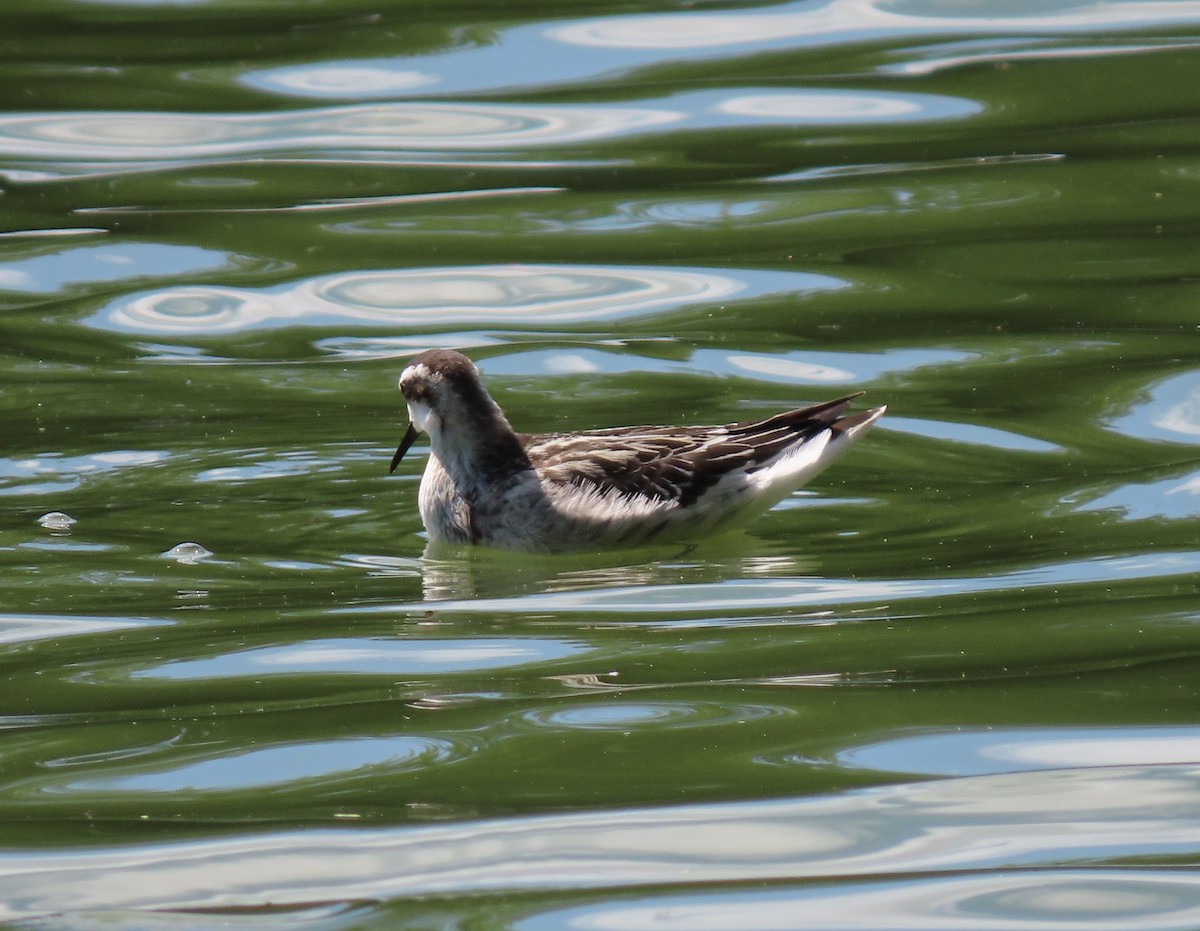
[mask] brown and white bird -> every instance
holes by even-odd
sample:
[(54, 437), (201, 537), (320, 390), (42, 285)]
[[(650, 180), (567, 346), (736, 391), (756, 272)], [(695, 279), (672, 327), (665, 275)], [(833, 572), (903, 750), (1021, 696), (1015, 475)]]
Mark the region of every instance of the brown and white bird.
[(400, 375), (399, 386), (407, 403), (410, 424), (390, 464), (393, 472), (420, 432), (429, 434), (431, 451), (419, 488), (419, 511), (431, 541), (481, 544), (517, 550), (552, 551), (621, 546), (689, 538), (747, 520), (764, 511), (828, 466), (884, 415), (885, 406), (842, 417), (857, 394), (754, 421), (717, 426), (635, 426), (556, 434), (526, 435), (517, 433), (484, 387), (476, 366), (465, 356), (453, 350), (430, 350), (417, 355)]

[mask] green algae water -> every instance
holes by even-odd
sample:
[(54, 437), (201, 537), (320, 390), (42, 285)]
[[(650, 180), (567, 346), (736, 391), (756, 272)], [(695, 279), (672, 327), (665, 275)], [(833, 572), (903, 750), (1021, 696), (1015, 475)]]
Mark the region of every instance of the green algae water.
[[(1200, 918), (1200, 201), (1200, 3), (833, 0), (788, 3), (507, 5), (49, 0), (5, 6), (0, 63), (0, 921), (14, 928), (719, 928), (1190, 929)], [(847, 456), (747, 529), (684, 545), (546, 558), (470, 549), (427, 552), (415, 503), (423, 449), (386, 473), (406, 418), (395, 380), (409, 357), (430, 346), (467, 351), (518, 429), (536, 433), (638, 423), (728, 423), (861, 390), (890, 412)]]

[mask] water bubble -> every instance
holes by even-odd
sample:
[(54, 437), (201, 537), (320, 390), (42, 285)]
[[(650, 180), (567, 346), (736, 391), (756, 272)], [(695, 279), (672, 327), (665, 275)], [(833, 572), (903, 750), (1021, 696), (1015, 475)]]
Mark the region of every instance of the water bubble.
[(193, 542), (185, 542), (178, 544), (161, 555), (165, 558), (172, 559), (184, 565), (196, 565), (202, 560), (210, 557), (214, 554), (201, 545)]
[(58, 511), (53, 511), (45, 514), (38, 518), (38, 524), (42, 527), (51, 531), (66, 532), (78, 521), (65, 513)]

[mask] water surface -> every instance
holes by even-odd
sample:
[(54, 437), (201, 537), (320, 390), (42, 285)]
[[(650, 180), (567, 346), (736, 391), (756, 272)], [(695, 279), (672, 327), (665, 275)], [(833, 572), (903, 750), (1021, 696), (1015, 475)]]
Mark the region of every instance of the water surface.
[[(1200, 211), (1200, 3), (829, 2), (478, 7), (326, 0), (302, 5), (49, 0), (9, 15), (0, 53), (0, 501), (0, 726), (0, 919), (15, 927), (370, 927), (1187, 929), (1200, 924), (1200, 741), (1196, 708), (1200, 491)], [(426, 549), (415, 502), (423, 450), (386, 474), (405, 417), (394, 382), (408, 357), (434, 345), (467, 350), (520, 430), (557, 431), (638, 422), (724, 423), (864, 389), (890, 413), (854, 452), (746, 530), (685, 546), (554, 557)]]

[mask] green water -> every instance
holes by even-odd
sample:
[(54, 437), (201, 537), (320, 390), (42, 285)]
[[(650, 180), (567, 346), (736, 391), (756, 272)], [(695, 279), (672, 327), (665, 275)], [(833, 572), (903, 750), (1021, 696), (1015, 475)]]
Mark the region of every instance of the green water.
[[(5, 6), (0, 71), (0, 920), (14, 927), (595, 928), (1193, 928), (1200, 924), (1200, 544), (1200, 3), (927, 2), (509, 5), (47, 1)], [(422, 451), (386, 473), (406, 418), (394, 381), (410, 356), (433, 345), (466, 350), (519, 430), (560, 431), (636, 422), (723, 423), (862, 390), (890, 413), (846, 458), (746, 530), (683, 546), (547, 558), (468, 550), (426, 554), (415, 499)]]

